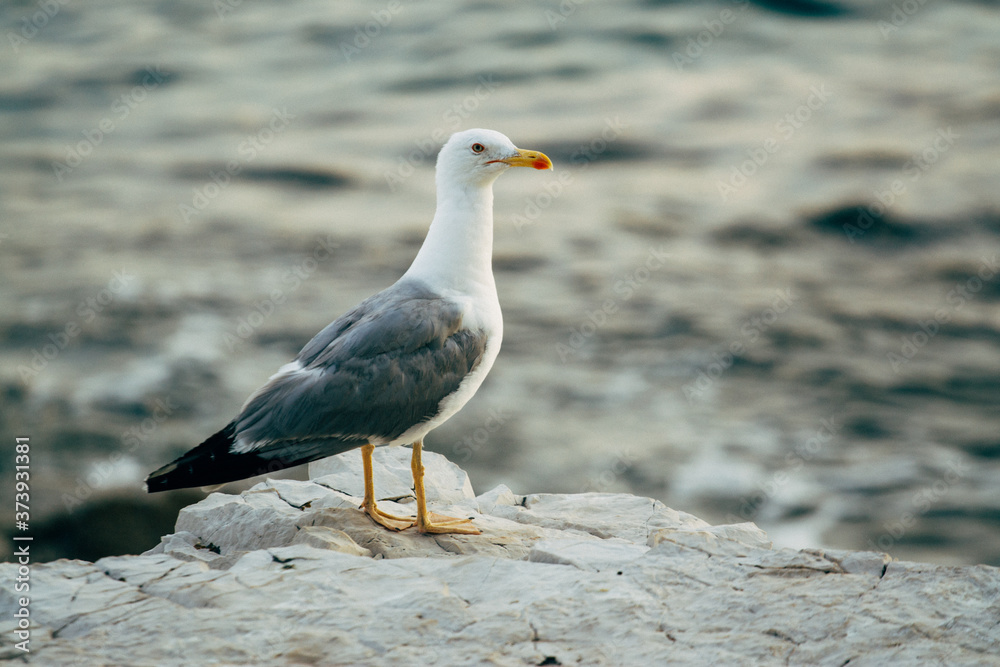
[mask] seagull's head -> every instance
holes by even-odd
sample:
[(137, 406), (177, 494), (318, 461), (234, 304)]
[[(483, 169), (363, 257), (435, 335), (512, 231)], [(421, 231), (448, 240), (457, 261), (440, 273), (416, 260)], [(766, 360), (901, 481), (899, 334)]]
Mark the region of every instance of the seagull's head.
[(488, 186), (502, 173), (511, 167), (531, 167), (537, 169), (552, 169), (552, 161), (540, 151), (520, 149), (515, 146), (508, 137), (496, 131), (484, 129), (471, 129), (453, 134), (440, 151), (437, 161), (437, 177), (440, 184), (442, 178), (463, 186)]

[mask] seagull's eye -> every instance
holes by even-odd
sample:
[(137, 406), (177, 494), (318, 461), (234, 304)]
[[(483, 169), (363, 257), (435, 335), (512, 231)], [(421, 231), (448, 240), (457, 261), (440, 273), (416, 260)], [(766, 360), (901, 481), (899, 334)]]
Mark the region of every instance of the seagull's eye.
[(471, 147), (471, 149), (474, 153), (478, 154), (484, 152), (485, 148), (482, 144), (478, 143), (474, 143)]

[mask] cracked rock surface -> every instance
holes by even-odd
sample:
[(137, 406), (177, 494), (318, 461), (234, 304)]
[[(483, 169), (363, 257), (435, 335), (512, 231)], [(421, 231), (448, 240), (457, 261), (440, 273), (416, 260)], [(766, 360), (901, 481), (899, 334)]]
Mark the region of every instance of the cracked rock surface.
[[(215, 494), (179, 513), (176, 531), (145, 555), (35, 564), (31, 572), (31, 663), (51, 665), (390, 665), (707, 665), (995, 665), (1000, 643), (1000, 569), (986, 566), (949, 567), (890, 561), (883, 553), (775, 549), (754, 524), (714, 526), (650, 499), (621, 494), (517, 495), (502, 486), (476, 497), (464, 472), (441, 456), (425, 451), (429, 502), (435, 512), (473, 518), (483, 535), (425, 536), (410, 530), (394, 533), (374, 525), (360, 510), (360, 455), (351, 452), (311, 465), (311, 481), (267, 480), (239, 496)], [(375, 475), (381, 507), (394, 514), (413, 514), (407, 448), (378, 448)], [(16, 564), (0, 564), (0, 659), (24, 656), (12, 646)]]

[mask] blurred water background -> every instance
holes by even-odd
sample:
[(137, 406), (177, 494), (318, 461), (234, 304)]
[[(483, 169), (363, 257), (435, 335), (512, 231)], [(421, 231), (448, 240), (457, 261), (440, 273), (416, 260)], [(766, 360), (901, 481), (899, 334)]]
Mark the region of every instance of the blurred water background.
[[(755, 521), (781, 545), (884, 550), (897, 557), (947, 563), (1000, 563), (1000, 6), (995, 2), (856, 1), (410, 2), (26, 0), (0, 3), (0, 341), (3, 438), (32, 437), (32, 517), (37, 557), (97, 557), (150, 548), (197, 491), (148, 497), (140, 490), (145, 473), (191, 447), (228, 421), (247, 396), (334, 316), (397, 279), (415, 255), (433, 211), (433, 162), (448, 133), (471, 127), (491, 127), (555, 160), (554, 172), (509, 173), (496, 184), (495, 270), (506, 322), (504, 349), (479, 396), (426, 443), (468, 469), (478, 493), (504, 482), (516, 492), (633, 492), (714, 521)], [(12, 453), (0, 460), (4, 489), (13, 478)]]

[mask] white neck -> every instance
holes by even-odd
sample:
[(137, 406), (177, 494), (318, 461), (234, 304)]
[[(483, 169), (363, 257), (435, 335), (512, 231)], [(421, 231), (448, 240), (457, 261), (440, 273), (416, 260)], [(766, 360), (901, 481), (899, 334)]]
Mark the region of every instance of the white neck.
[(492, 181), (480, 184), (446, 184), (439, 177), (437, 187), (437, 209), (424, 242), (404, 277), (421, 279), (437, 290), (454, 290), (464, 294), (496, 294), (492, 265), (493, 227), (493, 202)]

